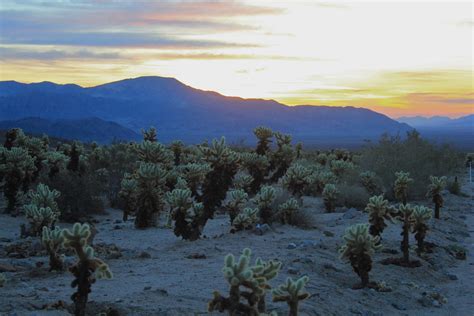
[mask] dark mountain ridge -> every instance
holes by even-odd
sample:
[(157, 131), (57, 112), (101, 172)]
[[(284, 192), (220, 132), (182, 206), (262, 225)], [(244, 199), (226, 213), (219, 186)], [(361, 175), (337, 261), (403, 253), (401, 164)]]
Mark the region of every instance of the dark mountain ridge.
[(312, 106), (307, 105), (295, 106), (287, 106), (273, 100), (255, 99), (247, 99), (225, 96), (215, 92), (201, 90), (190, 87), (173, 78), (155, 77), (140, 77), (133, 79), (127, 79), (92, 87), (84, 88), (77, 85), (59, 85), (47, 82), (26, 84), (10, 81), (0, 82), (0, 120), (16, 120), (28, 117), (35, 117), (48, 120), (81, 119), (96, 117), (102, 120), (115, 122), (136, 132), (149, 126), (157, 126), (160, 140), (165, 142), (175, 139), (180, 139), (187, 142), (196, 142), (224, 135), (231, 142), (244, 141), (250, 144), (254, 142), (252, 131), (256, 126), (264, 125), (285, 133), (291, 133), (296, 141), (301, 141), (313, 145), (323, 144), (342, 145), (360, 145), (366, 139), (378, 139), (382, 133), (404, 133), (412, 128), (406, 124), (397, 122), (384, 115), (364, 108), (346, 107)]

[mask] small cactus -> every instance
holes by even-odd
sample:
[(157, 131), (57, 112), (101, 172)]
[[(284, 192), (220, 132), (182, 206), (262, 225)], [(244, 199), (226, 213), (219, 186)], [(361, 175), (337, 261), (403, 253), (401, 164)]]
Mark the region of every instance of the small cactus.
[(362, 184), (370, 195), (377, 195), (378, 187), (376, 181), (376, 175), (374, 172), (370, 171), (366, 171), (361, 173), (360, 174), (360, 179)]
[(254, 198), (253, 200), (257, 206), (259, 210), (259, 215), (262, 223), (270, 223), (271, 219), (273, 215), (272, 205), (276, 198), (276, 190), (271, 186), (264, 186)]
[(443, 198), (441, 194), (441, 191), (446, 187), (447, 183), (447, 178), (443, 176), (444, 177), (438, 177), (430, 176), (430, 182), (431, 182), (428, 188), (427, 197), (431, 197), (433, 202), (435, 205), (435, 212), (434, 217), (439, 220), (440, 214), (440, 209), (443, 205)]
[(231, 234), (232, 233), (234, 233), (238, 231), (252, 229), (258, 221), (258, 210), (256, 207), (255, 209), (249, 208), (245, 208), (242, 212), (238, 214), (232, 222)]
[(273, 300), (275, 302), (287, 302), (290, 308), (289, 312), (289, 316), (297, 316), (299, 308), (299, 302), (306, 299), (310, 297), (310, 294), (306, 292), (304, 287), (308, 283), (309, 279), (306, 275), (296, 280), (291, 279), (293, 278), (287, 278), (285, 283), (272, 290)]
[(369, 283), (369, 273), (372, 268), (372, 262), (371, 255), (382, 247), (379, 243), (379, 237), (370, 235), (369, 232), (369, 224), (356, 224), (349, 227), (343, 237), (346, 243), (340, 250), (341, 258), (349, 261), (354, 271), (358, 274), (361, 279), (361, 284), (353, 287), (357, 288), (374, 287), (374, 283)]
[(74, 314), (78, 316), (84, 316), (86, 312), (86, 306), (89, 294), (91, 291), (91, 286), (95, 281), (95, 279), (111, 279), (113, 276), (107, 264), (100, 259), (94, 256), (94, 250), (91, 246), (87, 245), (91, 235), (90, 225), (86, 224), (75, 223), (72, 228), (72, 230), (66, 229), (62, 230), (63, 242), (63, 247), (66, 248), (73, 249), (78, 257), (78, 261), (72, 266), (69, 269), (75, 278), (71, 285), (75, 289), (77, 286), (77, 290), (71, 297), (71, 298), (75, 304), (75, 310)]
[(311, 182), (311, 170), (299, 164), (293, 164), (287, 171), (282, 180), (283, 185), (295, 196), (299, 198), (303, 195), (303, 193)]
[(229, 199), (225, 205), (224, 206), (225, 210), (228, 212), (230, 218), (230, 222), (232, 223), (237, 215), (239, 214), (248, 200), (248, 195), (244, 190), (238, 189), (240, 190), (233, 190), (229, 192)]
[(24, 212), (26, 217), (29, 222), (29, 226), (28, 231), (24, 230), (24, 226), (22, 226), (22, 236), (39, 236), (42, 231), (43, 227), (51, 227), (57, 219), (56, 213), (52, 211), (51, 207), (39, 207), (34, 204), (28, 204), (23, 207)]
[(322, 193), (325, 207), (328, 212), (334, 212), (335, 208), (335, 203), (339, 194), (339, 192), (334, 184), (326, 184)]
[(407, 204), (408, 192), (408, 188), (409, 184), (413, 182), (413, 180), (408, 172), (407, 172), (400, 171), (395, 173), (396, 177), (396, 179), (394, 185), (394, 189), (395, 197), (403, 204)]
[(57, 226), (53, 230), (48, 227), (43, 227), (42, 231), (41, 242), (45, 248), (49, 255), (49, 261), (50, 271), (56, 270), (57, 271), (62, 271), (64, 268), (63, 257), (58, 253), (60, 248), (61, 248), (64, 241), (62, 230)]
[(426, 207), (422, 206), (415, 206), (413, 210), (412, 219), (413, 217), (413, 222), (412, 229), (415, 234), (415, 238), (417, 241), (418, 250), (417, 248), (418, 255), (424, 251), (424, 241), (426, 234), (428, 230), (428, 226), (426, 223), (432, 216), (432, 210)]
[(217, 291), (214, 292), (214, 297), (208, 304), (208, 312), (216, 311), (223, 312), (228, 311), (229, 315), (237, 315), (258, 316), (265, 311), (265, 305), (261, 302), (264, 298), (266, 290), (270, 288), (268, 281), (276, 276), (281, 267), (281, 263), (273, 261), (264, 262), (260, 259), (256, 260), (255, 265), (250, 265), (251, 250), (246, 247), (237, 262), (233, 255), (229, 254), (225, 257), (223, 270), (224, 276), (230, 286), (229, 297), (224, 297)]
[(365, 209), (369, 214), (369, 220), (370, 226), (369, 231), (371, 235), (380, 237), (381, 234), (387, 225), (386, 226), (385, 220), (392, 220), (392, 214), (394, 213), (394, 209), (389, 204), (388, 200), (385, 200), (383, 194), (378, 196), (374, 196), (370, 198), (368, 203)]
[(245, 191), (246, 193), (250, 193), (252, 191), (252, 187), (251, 186), (254, 180), (252, 176), (250, 175), (249, 175), (240, 174), (236, 176), (234, 180), (234, 185), (235, 189), (241, 189)]
[(278, 209), (281, 217), (281, 220), (283, 224), (289, 224), (291, 223), (295, 213), (299, 210), (299, 204), (297, 200), (293, 198), (291, 198), (287, 200), (287, 201), (280, 205)]

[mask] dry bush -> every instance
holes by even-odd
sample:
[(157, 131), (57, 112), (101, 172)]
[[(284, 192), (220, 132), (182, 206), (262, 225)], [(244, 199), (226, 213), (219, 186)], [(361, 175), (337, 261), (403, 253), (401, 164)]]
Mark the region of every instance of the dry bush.
[(354, 185), (346, 184), (341, 184), (336, 187), (340, 192), (338, 200), (335, 204), (339, 206), (344, 206), (350, 208), (364, 209), (366, 206), (370, 197), (369, 193), (367, 191), (364, 187), (359, 184), (352, 184)]

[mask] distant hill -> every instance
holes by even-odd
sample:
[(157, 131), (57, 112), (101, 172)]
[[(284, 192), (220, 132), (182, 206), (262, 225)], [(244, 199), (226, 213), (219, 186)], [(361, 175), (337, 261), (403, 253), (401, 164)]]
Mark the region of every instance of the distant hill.
[(396, 119), (400, 122), (406, 123), (415, 128), (426, 138), (439, 143), (449, 142), (459, 147), (470, 150), (474, 149), (474, 114), (469, 115), (454, 119), (447, 117), (437, 116), (429, 118), (417, 116), (415, 117), (403, 117)]
[(88, 88), (83, 88), (76, 85), (59, 85), (48, 82), (25, 84), (12, 81), (0, 82), (0, 119), (16, 120), (28, 117), (34, 117), (50, 120), (73, 120), (95, 117), (102, 120), (115, 122), (138, 133), (140, 129), (152, 126), (157, 128), (160, 141), (168, 142), (174, 139), (180, 139), (191, 144), (224, 135), (231, 142), (245, 142), (249, 144), (255, 142), (252, 131), (256, 126), (264, 125), (285, 133), (291, 133), (296, 141), (303, 141), (307, 144), (322, 146), (353, 146), (362, 144), (365, 139), (376, 140), (383, 133), (404, 133), (412, 128), (409, 125), (395, 121), (386, 116), (364, 108), (316, 106), (287, 106), (272, 100), (250, 99), (224, 96), (215, 92), (199, 90), (188, 86), (173, 78), (153, 77), (141, 77), (133, 79), (128, 79)]
[(114, 122), (109, 122), (96, 118), (74, 119), (59, 119), (51, 120), (39, 118), (25, 118), (17, 120), (0, 121), (0, 130), (7, 130), (13, 128), (22, 128), (25, 132), (37, 135), (47, 134), (48, 136), (73, 140), (79, 140), (85, 142), (95, 141), (99, 143), (109, 143), (115, 140), (139, 140), (141, 136), (133, 131)]

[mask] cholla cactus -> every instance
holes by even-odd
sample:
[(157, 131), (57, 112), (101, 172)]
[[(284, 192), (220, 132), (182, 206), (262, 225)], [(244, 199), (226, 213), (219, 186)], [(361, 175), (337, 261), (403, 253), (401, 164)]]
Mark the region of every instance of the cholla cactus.
[(377, 193), (378, 189), (376, 182), (376, 175), (374, 172), (370, 171), (366, 171), (361, 173), (360, 172), (360, 177), (362, 185), (364, 186), (369, 194), (374, 195)]
[(394, 188), (395, 196), (401, 203), (406, 204), (407, 204), (408, 189), (409, 184), (413, 182), (413, 180), (408, 172), (407, 172), (400, 171), (395, 173), (396, 177), (395, 183), (394, 184)]
[(34, 204), (24, 205), (23, 209), (26, 217), (30, 225), (28, 231), (24, 231), (24, 226), (22, 226), (22, 231), (21, 235), (24, 237), (29, 236), (38, 236), (42, 231), (43, 227), (48, 227), (52, 226), (57, 219), (56, 213), (52, 211), (51, 207), (39, 207)]
[(334, 212), (335, 208), (335, 203), (339, 194), (339, 192), (334, 184), (326, 184), (322, 193), (325, 207), (328, 212)]
[(106, 263), (100, 259), (94, 256), (94, 249), (87, 244), (91, 235), (91, 231), (88, 224), (75, 223), (72, 228), (72, 230), (64, 229), (62, 233), (64, 239), (63, 246), (66, 248), (73, 249), (78, 257), (78, 262), (68, 269), (74, 275), (75, 279), (71, 284), (73, 288), (77, 287), (77, 291), (71, 296), (71, 298), (75, 304), (75, 315), (81, 316), (85, 315), (88, 296), (91, 291), (91, 286), (95, 281), (95, 279), (111, 279), (113, 275)]
[(184, 144), (182, 141), (178, 140), (177, 141), (173, 141), (170, 145), (170, 148), (174, 155), (174, 165), (176, 166), (180, 165), (181, 161), (181, 155), (183, 154), (184, 148)]
[(403, 237), (401, 244), (401, 249), (403, 253), (403, 264), (408, 266), (410, 262), (409, 257), (409, 234), (413, 224), (412, 217), (414, 209), (410, 204), (401, 204), (399, 207), (399, 217), (403, 225), (403, 229), (401, 234)]
[(317, 170), (312, 173), (312, 174), (310, 178), (311, 180), (311, 186), (315, 187), (316, 192), (321, 193), (323, 192), (324, 188), (327, 184), (336, 183), (337, 179), (334, 174), (330, 171), (324, 170)]
[(173, 155), (166, 147), (166, 146), (160, 143), (156, 142), (147, 141), (143, 141), (137, 148), (138, 157), (141, 162), (149, 163), (160, 164), (165, 167), (171, 167), (173, 159)]
[(396, 211), (389, 204), (388, 200), (385, 200), (383, 194), (378, 196), (374, 196), (370, 198), (368, 203), (365, 209), (365, 211), (369, 213), (369, 220), (370, 226), (369, 231), (371, 235), (380, 237), (381, 234), (387, 225), (386, 226), (385, 220), (389, 220), (392, 221), (392, 214)]
[(124, 222), (128, 220), (128, 215), (134, 213), (137, 205), (138, 185), (137, 181), (131, 174), (125, 174), (121, 182), (121, 188), (119, 192), (119, 196), (123, 199), (124, 203), (123, 214), (123, 218), (122, 218)]
[(259, 193), (254, 197), (253, 201), (257, 206), (259, 210), (259, 215), (262, 223), (269, 223), (273, 214), (272, 205), (276, 198), (276, 190), (271, 186), (265, 186), (261, 188)]
[(256, 128), (255, 128), (253, 132), (258, 139), (258, 145), (257, 143), (256, 153), (260, 155), (264, 155), (268, 153), (270, 149), (269, 145), (272, 142), (271, 139), (273, 136), (273, 131), (269, 128), (261, 126)]
[(6, 282), (7, 282), (7, 280), (4, 274), (2, 273), (0, 273), (0, 288), (5, 286)]
[(175, 225), (174, 232), (176, 236), (181, 236), (185, 239), (189, 239), (189, 235), (193, 233), (193, 226), (198, 218), (202, 215), (203, 207), (202, 203), (195, 203), (190, 190), (186, 188), (184, 189), (175, 189), (171, 192), (167, 193), (166, 197), (171, 209), (170, 211), (170, 215), (168, 224), (171, 225), (171, 220), (175, 220)]
[(291, 279), (293, 278), (287, 278), (285, 283), (272, 290), (273, 300), (275, 302), (286, 302), (289, 307), (289, 316), (297, 316), (299, 308), (299, 302), (306, 299), (310, 297), (310, 294), (305, 291), (305, 285), (308, 283), (309, 279), (306, 275), (296, 280)]
[(371, 287), (375, 285), (369, 282), (369, 273), (372, 268), (372, 262), (371, 255), (382, 247), (379, 243), (380, 240), (378, 236), (373, 236), (369, 234), (369, 224), (357, 224), (349, 227), (343, 237), (346, 243), (340, 250), (341, 258), (349, 261), (354, 271), (358, 274), (361, 279), (361, 284), (353, 287), (356, 288), (364, 288), (368, 286)]
[(312, 174), (311, 170), (299, 164), (293, 164), (287, 171), (282, 180), (282, 184), (296, 197), (300, 198), (311, 182), (312, 178), (311, 179)]
[(13, 213), (16, 209), (18, 201), (18, 197), (21, 189), (26, 192), (31, 182), (33, 176), (33, 172), (36, 170), (35, 163), (35, 159), (29, 155), (27, 150), (17, 147), (13, 147), (10, 149), (3, 149), (0, 158), (0, 181), (2, 178), (5, 182), (3, 191), (6, 199), (7, 199), (7, 205), (6, 209), (8, 213)]
[(271, 178), (272, 181), (277, 181), (285, 174), (295, 158), (295, 153), (291, 145), (291, 141), (292, 139), (291, 135), (287, 135), (278, 132), (274, 133), (277, 143), (278, 148), (272, 156), (270, 169), (275, 170)]
[[(215, 311), (223, 312), (228, 311), (229, 315), (239, 315), (258, 316), (262, 312), (265, 306), (259, 302), (264, 299), (266, 289), (270, 288), (267, 282), (276, 276), (281, 267), (280, 263), (273, 261), (266, 263), (259, 258), (253, 266), (250, 265), (251, 250), (246, 247), (237, 262), (232, 254), (228, 254), (225, 258), (225, 264), (223, 270), (224, 276), (230, 286), (229, 297), (224, 297), (217, 291), (214, 292), (214, 297), (208, 304), (208, 309), (210, 312)], [(246, 299), (246, 303), (241, 301)]]
[(150, 129), (148, 130), (142, 129), (141, 131), (143, 136), (143, 140), (146, 141), (153, 142), (157, 142), (157, 131), (155, 127), (150, 127)]
[(415, 206), (413, 210), (412, 218), (413, 222), (412, 227), (412, 232), (415, 233), (415, 238), (417, 241), (418, 250), (417, 248), (418, 255), (424, 251), (424, 241), (426, 234), (428, 230), (428, 226), (426, 223), (432, 216), (432, 210), (426, 207), (422, 206)]
[(190, 164), (182, 165), (181, 168), (184, 178), (187, 182), (188, 186), (191, 191), (193, 196), (197, 198), (200, 186), (204, 181), (208, 172), (209, 173), (211, 169), (210, 164), (200, 163), (188, 163)]
[(69, 157), (68, 157), (62, 153), (57, 151), (48, 151), (43, 162), (47, 165), (49, 169), (48, 176), (50, 179), (54, 178), (60, 171), (65, 169), (69, 162)]
[(258, 221), (258, 210), (257, 208), (251, 209), (253, 208), (245, 208), (242, 212), (238, 214), (232, 222), (231, 234), (232, 233), (234, 233), (238, 231), (252, 229)]
[(141, 163), (137, 172), (138, 191), (137, 198), (137, 209), (135, 221), (135, 226), (138, 228), (146, 228), (155, 225), (160, 212), (163, 208), (164, 204), (163, 198), (165, 181), (167, 172), (157, 164), (149, 163)]
[(293, 198), (290, 198), (284, 203), (279, 206), (279, 211), (281, 218), (282, 223), (285, 224), (289, 224), (291, 223), (295, 213), (299, 210), (299, 204), (297, 200)]
[(256, 193), (259, 189), (264, 181), (265, 181), (265, 177), (268, 173), (268, 168), (270, 167), (270, 163), (267, 157), (263, 155), (260, 155), (256, 153), (243, 153), (239, 155), (242, 164), (247, 170), (252, 177), (253, 180), (251, 186), (251, 192)]
[(60, 192), (56, 190), (52, 190), (46, 185), (41, 183), (37, 185), (36, 191), (29, 193), (29, 197), (32, 201), (30, 203), (35, 205), (39, 207), (49, 207), (55, 214), (56, 218), (59, 218), (60, 214), (61, 214), (56, 200), (60, 196)]
[(328, 157), (326, 153), (319, 153), (315, 158), (317, 163), (318, 163), (323, 166), (325, 166), (328, 161)]
[(233, 190), (229, 192), (229, 199), (225, 205), (224, 206), (225, 209), (228, 213), (230, 217), (230, 222), (232, 223), (237, 215), (238, 214), (239, 214), (244, 206), (248, 201), (248, 195), (245, 191), (241, 190)]
[(63, 259), (61, 255), (58, 253), (60, 248), (61, 248), (64, 241), (62, 230), (57, 226), (53, 230), (47, 227), (43, 227), (42, 231), (41, 242), (45, 248), (49, 255), (49, 261), (50, 271), (56, 270), (57, 271), (62, 271), (64, 267)]
[(430, 180), (431, 182), (428, 188), (427, 196), (432, 198), (433, 203), (435, 204), (435, 218), (439, 220), (440, 213), (440, 209), (443, 205), (443, 198), (441, 194), (441, 192), (446, 186), (447, 178), (443, 176), (444, 177), (438, 177), (430, 176)]
[(354, 169), (354, 165), (350, 162), (342, 160), (332, 160), (330, 164), (331, 170), (336, 177), (340, 179), (342, 176), (350, 170)]
[(296, 159), (300, 159), (302, 155), (301, 155), (303, 148), (303, 146), (301, 142), (298, 142), (295, 146)]
[(236, 176), (233, 182), (234, 182), (234, 187), (237, 189), (241, 189), (245, 191), (246, 193), (250, 193), (252, 189), (251, 190), (251, 186), (254, 180), (252, 176), (250, 175), (240, 174)]

